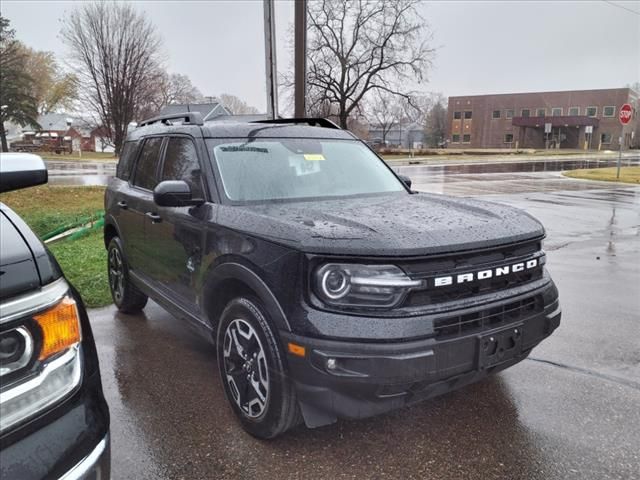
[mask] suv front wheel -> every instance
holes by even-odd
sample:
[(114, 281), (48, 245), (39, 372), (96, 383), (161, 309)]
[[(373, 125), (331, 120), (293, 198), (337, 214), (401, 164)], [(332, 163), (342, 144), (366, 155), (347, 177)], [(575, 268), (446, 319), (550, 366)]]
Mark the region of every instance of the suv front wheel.
[(138, 313), (144, 308), (149, 298), (137, 288), (130, 280), (128, 267), (123, 253), (122, 244), (118, 237), (113, 237), (109, 243), (108, 248), (108, 277), (112, 298), (117, 308), (124, 313)]
[(300, 420), (294, 388), (287, 373), (283, 354), (259, 301), (251, 297), (240, 297), (231, 301), (222, 313), (217, 333), (217, 353), (220, 376), (229, 403), (245, 429), (254, 436), (266, 439), (278, 436), (297, 424)]

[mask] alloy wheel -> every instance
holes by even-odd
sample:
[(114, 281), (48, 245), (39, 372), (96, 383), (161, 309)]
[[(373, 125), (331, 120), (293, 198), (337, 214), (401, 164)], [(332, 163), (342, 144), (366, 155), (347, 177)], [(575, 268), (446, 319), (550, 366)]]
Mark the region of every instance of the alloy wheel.
[(117, 248), (112, 248), (109, 253), (109, 281), (112, 293), (116, 302), (120, 302), (122, 300), (124, 293), (124, 278), (123, 263), (121, 255)]
[(242, 319), (234, 319), (227, 327), (225, 332), (223, 350), (224, 368), (226, 380), (232, 397), (236, 404), (248, 418), (256, 418), (263, 414), (266, 408), (269, 396), (269, 375), (264, 348), (256, 331), (248, 322)]

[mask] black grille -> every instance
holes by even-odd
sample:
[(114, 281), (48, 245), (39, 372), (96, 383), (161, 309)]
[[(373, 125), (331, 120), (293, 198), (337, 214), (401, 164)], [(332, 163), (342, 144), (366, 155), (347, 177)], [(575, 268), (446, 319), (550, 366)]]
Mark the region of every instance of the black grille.
[(472, 313), (434, 320), (434, 332), (436, 338), (444, 338), (479, 332), (503, 326), (528, 317), (542, 311), (544, 307), (543, 300), (541, 294), (533, 297), (514, 302), (498, 307), (494, 307), (476, 311)]
[(467, 298), (478, 295), (499, 291), (521, 285), (542, 278), (542, 266), (537, 267), (537, 268), (523, 272), (513, 273), (507, 276), (499, 277), (495, 277), (491, 279), (459, 284), (446, 287), (440, 287), (436, 289), (430, 289), (414, 291), (410, 293), (405, 301), (404, 306), (409, 307), (416, 307), (457, 300)]
[[(544, 258), (539, 239), (480, 251), (443, 255), (405, 261), (400, 263), (401, 268), (412, 278), (425, 280), (425, 289), (411, 291), (401, 306), (414, 308), (463, 299), (492, 292), (496, 292), (525, 284), (542, 278)], [(521, 271), (510, 271), (506, 274), (493, 274), (490, 278), (478, 279), (477, 273), (488, 270), (494, 272), (496, 268), (510, 266), (536, 259), (538, 263), (532, 268), (526, 268)], [(474, 273), (474, 280), (461, 282), (452, 281), (450, 285), (435, 285), (435, 278), (450, 276), (455, 279), (458, 274)]]

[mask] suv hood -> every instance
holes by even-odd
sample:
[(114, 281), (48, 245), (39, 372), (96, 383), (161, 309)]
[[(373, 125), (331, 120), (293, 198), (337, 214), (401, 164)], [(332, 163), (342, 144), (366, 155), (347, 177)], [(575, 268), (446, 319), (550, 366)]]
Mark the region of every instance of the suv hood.
[(538, 221), (524, 211), (496, 203), (430, 194), (408, 194), (403, 193), (372, 197), (317, 201), (305, 201), (245, 206), (228, 206), (220, 208), (218, 220), (220, 224), (311, 253), (387, 256), (406, 256), (444, 253), (497, 246), (544, 236), (544, 228)]

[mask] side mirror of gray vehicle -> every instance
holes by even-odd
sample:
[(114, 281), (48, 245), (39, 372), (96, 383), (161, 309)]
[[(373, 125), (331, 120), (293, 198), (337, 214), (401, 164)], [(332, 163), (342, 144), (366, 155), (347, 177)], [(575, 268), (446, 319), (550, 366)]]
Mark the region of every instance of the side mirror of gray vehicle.
[(411, 179), (407, 176), (403, 175), (398, 175), (398, 176), (403, 183), (407, 186), (407, 188), (411, 189), (412, 183)]
[(194, 199), (189, 184), (183, 180), (167, 180), (159, 183), (154, 189), (153, 193), (154, 201), (158, 206), (171, 207), (194, 206), (204, 203), (204, 199)]
[(2, 153), (0, 156), (0, 193), (15, 190), (47, 183), (48, 175), (45, 164), (41, 157), (32, 154), (22, 153)]

